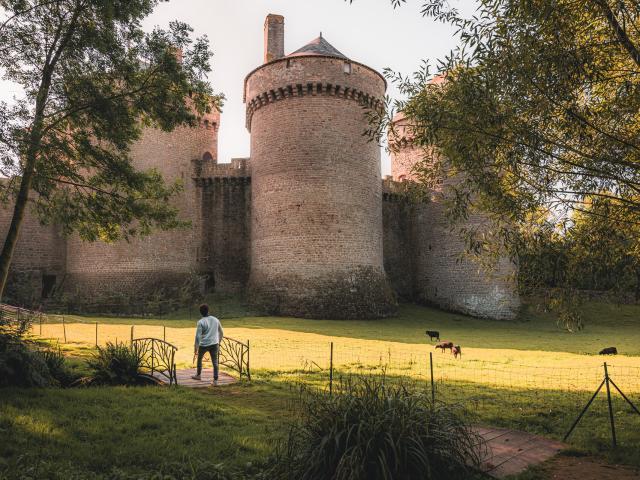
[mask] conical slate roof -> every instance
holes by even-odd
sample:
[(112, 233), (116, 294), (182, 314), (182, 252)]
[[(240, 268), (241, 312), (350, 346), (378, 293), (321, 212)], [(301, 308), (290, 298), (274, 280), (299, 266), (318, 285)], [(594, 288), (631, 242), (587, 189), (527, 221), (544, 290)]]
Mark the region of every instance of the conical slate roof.
[(307, 55), (324, 55), (338, 57), (346, 59), (348, 58), (340, 52), (334, 47), (320, 34), (320, 36), (301, 48), (287, 56), (289, 57)]

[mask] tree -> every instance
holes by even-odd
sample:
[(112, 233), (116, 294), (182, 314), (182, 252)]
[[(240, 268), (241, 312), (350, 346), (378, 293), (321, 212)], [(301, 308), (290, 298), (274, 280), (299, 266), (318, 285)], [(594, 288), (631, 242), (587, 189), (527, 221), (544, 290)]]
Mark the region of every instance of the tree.
[(139, 138), (143, 127), (151, 126), (168, 131), (180, 125), (196, 125), (199, 116), (219, 106), (222, 97), (213, 94), (205, 76), (210, 69), (210, 53), (207, 37), (191, 40), (192, 29), (184, 23), (172, 22), (168, 30), (157, 29), (145, 34), (140, 23), (161, 0), (0, 0), (0, 71), (5, 79), (15, 82), (24, 88), (25, 96), (13, 105), (0, 104), (0, 165), (5, 176), (13, 176), (15, 180), (4, 185), (15, 201), (12, 221), (0, 257), (0, 297), (4, 289), (18, 233), (28, 204), (32, 202), (42, 222), (62, 224), (65, 233), (76, 231), (83, 239), (112, 241), (150, 232), (152, 228), (168, 229), (178, 226), (177, 211), (168, 205), (169, 198), (179, 189), (179, 185), (166, 185), (156, 171), (142, 172), (133, 168), (129, 154), (130, 145)]
[[(460, 47), (441, 60), (435, 72), (427, 65), (412, 77), (386, 72), (407, 96), (408, 100), (395, 102), (389, 116), (378, 124), (378, 135), (382, 137), (390, 126), (393, 110), (402, 110), (414, 123), (413, 140), (427, 152), (433, 152), (447, 159), (435, 165), (427, 158), (416, 167), (416, 174), (428, 183), (436, 176), (459, 176), (450, 216), (464, 218), (470, 205), (475, 203), (491, 214), (494, 224), (493, 233), (506, 240), (516, 253), (522, 246), (523, 236), (514, 234), (513, 226), (523, 226), (540, 209), (553, 211), (556, 216), (570, 217), (573, 212), (602, 215), (586, 207), (593, 199), (608, 199), (612, 201), (606, 215), (615, 222), (639, 223), (640, 200), (640, 3), (635, 0), (481, 0), (473, 18), (465, 18), (444, 0), (430, 0), (423, 3), (423, 14), (455, 27), (460, 38)], [(446, 82), (431, 82), (434, 73), (446, 76)], [(406, 1), (391, 0), (397, 6)]]

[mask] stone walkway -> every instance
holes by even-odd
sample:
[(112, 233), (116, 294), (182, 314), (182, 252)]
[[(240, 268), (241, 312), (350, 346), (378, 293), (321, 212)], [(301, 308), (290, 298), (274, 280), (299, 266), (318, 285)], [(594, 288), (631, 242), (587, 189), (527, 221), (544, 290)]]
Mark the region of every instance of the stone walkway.
[(488, 450), (482, 461), (482, 471), (495, 478), (500, 478), (521, 473), (530, 467), (545, 462), (555, 456), (567, 446), (561, 442), (519, 431), (489, 427), (475, 427), (476, 432), (483, 437), (486, 442)]

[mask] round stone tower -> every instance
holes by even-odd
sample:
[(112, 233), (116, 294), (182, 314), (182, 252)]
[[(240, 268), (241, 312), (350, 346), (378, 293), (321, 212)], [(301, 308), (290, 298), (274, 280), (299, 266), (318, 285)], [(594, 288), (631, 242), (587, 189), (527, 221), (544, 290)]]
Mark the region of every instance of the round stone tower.
[(265, 64), (250, 73), (245, 80), (245, 99), (247, 114), (247, 127), (251, 134), (252, 192), (252, 228), (250, 294), (254, 302), (277, 314), (321, 318), (370, 318), (387, 316), (395, 310), (395, 299), (387, 281), (383, 266), (380, 155), (380, 147), (362, 134), (369, 128), (365, 108), (378, 108), (386, 90), (386, 82), (380, 74), (367, 66), (350, 60), (332, 46), (321, 36), (290, 55), (284, 57), (284, 19), (270, 14), (265, 25)]

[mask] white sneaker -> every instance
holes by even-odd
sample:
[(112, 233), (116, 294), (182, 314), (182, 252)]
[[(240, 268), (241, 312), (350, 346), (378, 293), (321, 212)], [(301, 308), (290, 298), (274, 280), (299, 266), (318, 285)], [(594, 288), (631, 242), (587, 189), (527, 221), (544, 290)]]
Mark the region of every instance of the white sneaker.
[(214, 380), (212, 383), (213, 386), (218, 386), (218, 380)]
[(191, 378), (195, 380), (201, 380), (201, 376), (199, 375), (193, 375)]

